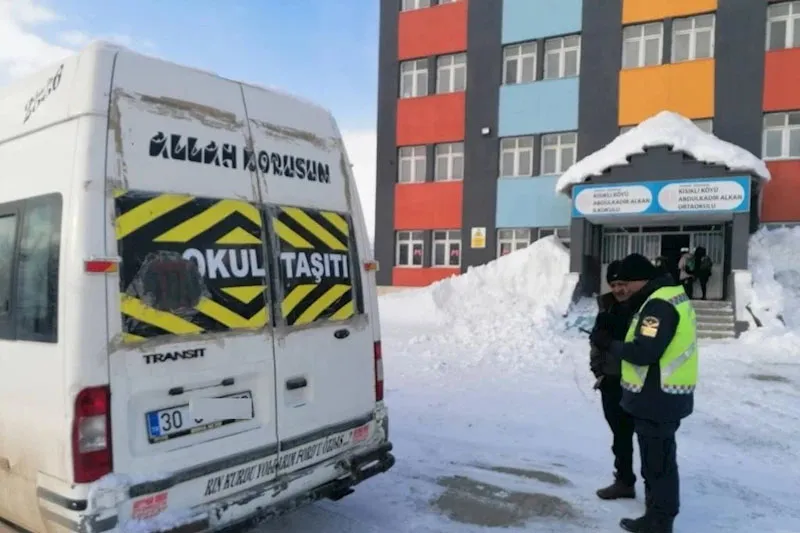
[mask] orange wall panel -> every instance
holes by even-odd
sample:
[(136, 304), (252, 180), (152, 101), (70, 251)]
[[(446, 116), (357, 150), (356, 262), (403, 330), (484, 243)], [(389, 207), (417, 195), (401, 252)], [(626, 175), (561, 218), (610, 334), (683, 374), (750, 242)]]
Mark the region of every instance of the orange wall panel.
[(460, 141), (464, 139), (465, 123), (465, 92), (458, 92), (414, 98), (407, 98), (399, 99), (397, 105), (397, 118), (396, 141), (398, 146), (405, 146)]
[(663, 110), (670, 110), (681, 114), (690, 119), (709, 118), (714, 117), (714, 87), (715, 63), (713, 59), (707, 59), (657, 66), (622, 70), (620, 72), (618, 125), (631, 125), (636, 124)]
[(800, 160), (792, 160), (788, 161), (774, 161), (766, 163), (773, 178), (764, 185), (761, 218), (762, 222), (795, 222), (800, 221), (800, 202), (798, 202), (798, 189), (797, 185), (800, 180)]
[(392, 273), (392, 286), (419, 287), (429, 285), (433, 283), (461, 273), (459, 268), (420, 268), (394, 267)]
[(461, 0), (454, 3), (403, 12), (399, 14), (398, 31), (398, 60), (440, 55), (464, 51), (467, 47), (467, 0)]
[(717, 9), (718, 0), (623, 0), (622, 20), (623, 24), (663, 19), (713, 11)]
[(765, 73), (763, 103), (763, 110), (768, 111), (795, 110), (800, 109), (800, 48), (793, 48), (784, 50), (770, 51), (766, 53), (765, 64)]
[(401, 230), (459, 229), (462, 224), (462, 205), (463, 189), (462, 182), (433, 182), (413, 184), (395, 184), (395, 193), (394, 229)]

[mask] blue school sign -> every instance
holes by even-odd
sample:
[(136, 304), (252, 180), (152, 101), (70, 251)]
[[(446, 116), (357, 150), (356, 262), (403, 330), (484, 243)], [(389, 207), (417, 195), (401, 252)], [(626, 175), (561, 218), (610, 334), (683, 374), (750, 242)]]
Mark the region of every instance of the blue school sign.
[(641, 182), (610, 185), (590, 184), (577, 185), (573, 189), (572, 218), (589, 218), (638, 215), (697, 214), (749, 212), (752, 179), (748, 176), (726, 178)]

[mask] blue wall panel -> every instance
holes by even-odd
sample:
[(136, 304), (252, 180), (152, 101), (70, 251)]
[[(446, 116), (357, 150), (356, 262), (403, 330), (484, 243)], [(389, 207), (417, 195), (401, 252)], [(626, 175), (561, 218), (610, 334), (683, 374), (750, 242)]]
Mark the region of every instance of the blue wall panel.
[(504, 44), (580, 32), (582, 24), (582, 0), (503, 0), (503, 16), (502, 43)]
[(556, 227), (568, 226), (570, 224), (571, 202), (569, 198), (563, 195), (557, 195), (554, 190), (557, 176), (541, 176), (528, 178), (499, 178), (498, 183), (496, 217), (496, 228)]
[(579, 77), (559, 79), (538, 81), (524, 84), (502, 86), (500, 93), (498, 136), (502, 137), (564, 131), (578, 130)]

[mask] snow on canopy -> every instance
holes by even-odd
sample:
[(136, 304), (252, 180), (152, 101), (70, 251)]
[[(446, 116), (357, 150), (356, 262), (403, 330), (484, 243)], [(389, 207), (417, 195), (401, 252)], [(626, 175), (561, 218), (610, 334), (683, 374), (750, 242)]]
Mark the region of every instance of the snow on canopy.
[(603, 148), (587, 156), (576, 163), (560, 176), (556, 184), (556, 193), (565, 193), (573, 186), (584, 182), (591, 176), (601, 175), (604, 171), (612, 167), (628, 164), (630, 155), (644, 153), (645, 147), (668, 146), (675, 151), (683, 152), (700, 162), (723, 165), (732, 171), (742, 171), (756, 175), (767, 181), (771, 178), (770, 172), (763, 161), (750, 152), (742, 148), (703, 131), (690, 120), (676, 113), (669, 111), (662, 111), (642, 122), (638, 126), (619, 136)]

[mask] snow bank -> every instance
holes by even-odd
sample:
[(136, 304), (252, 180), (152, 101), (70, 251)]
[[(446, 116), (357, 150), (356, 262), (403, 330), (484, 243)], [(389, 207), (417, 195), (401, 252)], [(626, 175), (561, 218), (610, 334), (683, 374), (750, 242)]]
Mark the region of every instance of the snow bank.
[(567, 286), (569, 268), (569, 252), (554, 235), (537, 241), (526, 248), (509, 254), (487, 264), (473, 268), (463, 275), (447, 279), (431, 286), (432, 297), (438, 309), (452, 322), (460, 322), (477, 326), (503, 319), (509, 314), (523, 314), (534, 322), (543, 322), (566, 311), (564, 303), (564, 292), (571, 292)]
[(381, 321), (403, 330), (417, 332), (413, 339), (404, 343), (404, 349), (433, 342), (443, 348), (434, 353), (414, 353), (418, 366), (427, 361), (426, 371), (449, 372), (455, 367), (472, 367), (486, 364), (492, 367), (521, 368), (531, 365), (556, 366), (563, 363), (561, 352), (563, 342), (555, 331), (565, 330), (564, 320), (577, 280), (569, 272), (569, 252), (554, 235), (537, 241), (529, 246), (481, 266), (469, 269), (465, 274), (446, 279), (424, 288), (381, 296)]
[(671, 146), (673, 150), (685, 152), (698, 161), (724, 165), (733, 171), (741, 171), (757, 175), (767, 181), (772, 177), (764, 162), (747, 150), (702, 131), (690, 120), (674, 112), (663, 111), (645, 120), (631, 130), (619, 136), (603, 148), (577, 162), (560, 176), (556, 184), (556, 193), (563, 193), (572, 186), (585, 182), (588, 177), (601, 174), (610, 167), (628, 164), (628, 157), (635, 154), (644, 153), (644, 148), (659, 146)]
[(788, 328), (800, 330), (800, 270), (797, 259), (800, 255), (800, 227), (771, 229), (762, 228), (751, 237), (749, 249), (749, 266), (753, 279), (753, 296), (751, 307), (753, 314), (767, 327), (780, 326), (781, 319)]

